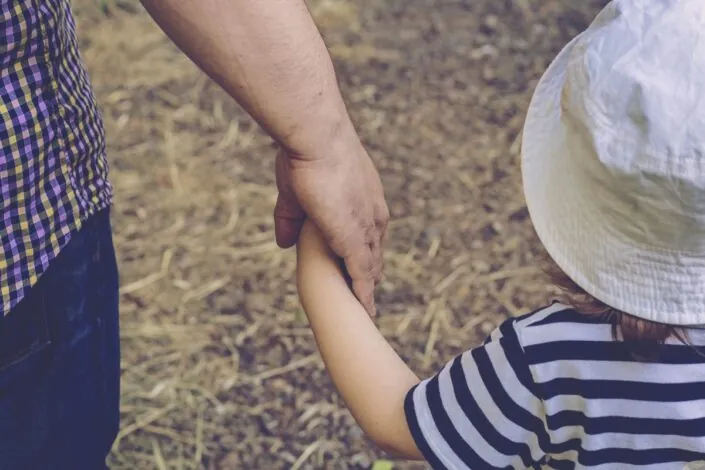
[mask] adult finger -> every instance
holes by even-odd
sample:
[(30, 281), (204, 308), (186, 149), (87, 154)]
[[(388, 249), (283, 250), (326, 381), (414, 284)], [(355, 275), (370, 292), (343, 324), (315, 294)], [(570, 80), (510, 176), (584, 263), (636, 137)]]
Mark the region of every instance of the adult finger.
[(388, 235), (388, 229), (390, 217), (389, 209), (383, 198), (382, 200), (382, 204), (377, 208), (375, 220), (375, 227), (377, 231), (380, 238), (380, 244), (382, 245), (386, 242)]
[(372, 316), (376, 315), (376, 310), (374, 298), (374, 292), (376, 281), (376, 272), (372, 253), (368, 245), (364, 244), (349, 256), (345, 258), (345, 265), (352, 282), (353, 291), (356, 296), (368, 313)]
[(387, 237), (387, 230), (389, 218), (389, 213), (386, 204), (380, 209), (378, 209), (375, 218), (375, 225), (372, 234), (371, 250), (376, 269), (375, 282), (380, 282), (383, 274), (384, 266), (383, 247)]
[(376, 307), (374, 297), (374, 290), (375, 284), (373, 279), (368, 278), (366, 279), (353, 279), (352, 283), (353, 285), (353, 291), (358, 299), (370, 316), (376, 316)]
[(384, 268), (384, 263), (383, 254), (381, 246), (381, 243), (378, 242), (371, 246), (371, 255), (373, 262), (372, 279), (374, 280), (375, 286), (381, 282)]

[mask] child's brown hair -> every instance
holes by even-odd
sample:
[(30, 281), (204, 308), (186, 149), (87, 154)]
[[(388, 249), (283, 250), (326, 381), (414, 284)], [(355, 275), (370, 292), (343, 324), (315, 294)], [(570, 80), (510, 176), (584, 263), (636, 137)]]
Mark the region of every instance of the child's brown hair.
[(685, 344), (689, 344), (686, 330), (676, 326), (658, 323), (643, 319), (611, 307), (590, 295), (561, 270), (558, 265), (546, 254), (542, 261), (543, 269), (554, 286), (560, 290), (561, 294), (557, 300), (578, 312), (586, 315), (602, 317), (609, 321), (612, 326), (612, 335), (614, 340), (623, 342), (629, 349), (633, 357), (643, 360), (651, 359), (658, 353), (658, 347), (666, 342), (670, 338), (676, 338)]

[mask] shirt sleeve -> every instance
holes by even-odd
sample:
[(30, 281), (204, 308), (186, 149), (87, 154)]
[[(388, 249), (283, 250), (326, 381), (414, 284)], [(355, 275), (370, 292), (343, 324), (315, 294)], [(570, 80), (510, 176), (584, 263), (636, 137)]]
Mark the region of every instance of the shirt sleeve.
[(510, 319), (499, 327), (484, 344), (453, 359), (436, 375), (423, 381), (409, 391), (405, 400), (405, 411), (409, 427), (417, 445), (434, 470), (449, 469), (455, 470), (472, 469), (512, 468), (517, 469), (537, 468), (545, 459), (549, 441), (546, 429), (544, 407), (515, 330), (515, 319)]

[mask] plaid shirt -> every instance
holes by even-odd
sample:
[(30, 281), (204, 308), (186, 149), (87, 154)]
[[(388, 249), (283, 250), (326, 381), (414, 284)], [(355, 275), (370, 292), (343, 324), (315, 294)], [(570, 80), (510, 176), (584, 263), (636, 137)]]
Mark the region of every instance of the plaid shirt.
[(109, 205), (111, 201), (111, 188), (108, 182), (103, 123), (85, 70), (79, 54), (74, 21), (68, 0), (0, 0), (0, 301), (3, 315), (8, 314), (40, 276), (86, 218)]

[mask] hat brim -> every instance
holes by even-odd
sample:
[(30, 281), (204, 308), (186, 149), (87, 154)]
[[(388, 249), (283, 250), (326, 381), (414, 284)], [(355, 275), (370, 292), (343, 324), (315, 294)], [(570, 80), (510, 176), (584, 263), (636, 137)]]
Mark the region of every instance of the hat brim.
[(595, 157), (587, 146), (576, 145), (572, 131), (561, 118), (561, 97), (572, 50), (580, 35), (565, 47), (551, 64), (539, 82), (529, 107), (523, 132), (521, 165), (525, 200), (536, 233), (550, 256), (567, 275), (590, 295), (614, 308), (644, 319), (672, 325), (705, 325), (705, 256), (637, 245), (616, 227), (610, 225), (600, 208), (609, 203), (609, 193), (603, 191), (582, 169), (580, 163)]

